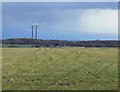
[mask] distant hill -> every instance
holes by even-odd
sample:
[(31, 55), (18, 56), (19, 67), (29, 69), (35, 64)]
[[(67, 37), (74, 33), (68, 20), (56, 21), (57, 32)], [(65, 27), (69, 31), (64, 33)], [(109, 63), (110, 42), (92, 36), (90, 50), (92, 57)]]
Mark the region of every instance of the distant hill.
[(36, 40), (34, 38), (34, 40), (30, 38), (13, 38), (11, 39), (5, 39), (1, 40), (0, 43), (2, 41), (2, 44), (17, 44), (21, 45), (26, 44), (32, 45), (33, 44), (38, 47), (42, 46), (49, 47), (64, 46), (70, 46), (85, 47), (120, 47), (120, 45), (117, 43), (120, 43), (120, 41), (114, 40), (95, 40), (89, 41), (91, 40), (85, 41), (73, 41), (59, 40), (44, 40), (40, 39)]

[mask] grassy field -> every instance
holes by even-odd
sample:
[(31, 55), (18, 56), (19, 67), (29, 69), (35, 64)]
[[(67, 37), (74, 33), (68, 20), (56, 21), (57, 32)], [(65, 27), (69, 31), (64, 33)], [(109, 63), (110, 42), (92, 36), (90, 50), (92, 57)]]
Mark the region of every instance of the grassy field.
[(3, 69), (2, 68), (3, 73), (2, 82), (3, 90), (25, 90), (23, 89), (30, 90), (41, 90), (39, 89), (48, 90), (99, 90), (112, 90), (117, 89), (118, 85), (118, 49), (116, 48), (86, 48), (68, 47), (64, 47), (62, 48), (3, 48), (3, 55), (2, 59), (3, 59), (2, 65)]

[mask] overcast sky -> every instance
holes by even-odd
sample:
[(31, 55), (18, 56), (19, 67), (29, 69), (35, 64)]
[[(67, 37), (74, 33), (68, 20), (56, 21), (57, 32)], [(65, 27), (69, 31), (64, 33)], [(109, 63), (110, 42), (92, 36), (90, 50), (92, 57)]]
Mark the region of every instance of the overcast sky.
[(2, 2), (119, 2), (119, 0), (25, 0), (27, 1), (23, 0), (2, 0)]
[(38, 38), (41, 39), (51, 39), (70, 40), (97, 40), (95, 39), (104, 40), (114, 40), (118, 39), (118, 3), (108, 2), (84, 2), (86, 3), (78, 2), (75, 3), (71, 2), (55, 2), (57, 3), (49, 2), (44, 3), (40, 2), (34, 3), (22, 2), (24, 3), (3, 3), (3, 7), (2, 5), (3, 11), (2, 21), (3, 23), (3, 38), (22, 38), (20, 37), (30, 38), (31, 36), (31, 25), (34, 24), (38, 24), (39, 26)]

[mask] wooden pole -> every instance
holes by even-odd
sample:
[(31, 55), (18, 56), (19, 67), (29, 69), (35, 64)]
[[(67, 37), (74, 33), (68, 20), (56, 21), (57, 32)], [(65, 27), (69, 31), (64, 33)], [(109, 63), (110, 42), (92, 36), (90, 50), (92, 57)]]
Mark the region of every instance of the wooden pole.
[(37, 39), (37, 31), (38, 25), (36, 25), (36, 41)]
[(33, 32), (34, 26), (32, 24), (32, 49), (33, 47), (33, 41), (34, 37), (33, 36)]

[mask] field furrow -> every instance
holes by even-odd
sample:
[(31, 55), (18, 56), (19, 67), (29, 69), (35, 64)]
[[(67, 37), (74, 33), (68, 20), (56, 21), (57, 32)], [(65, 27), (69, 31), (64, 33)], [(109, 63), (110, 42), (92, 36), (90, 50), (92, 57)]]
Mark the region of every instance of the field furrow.
[(112, 90), (117, 89), (118, 83), (118, 50), (115, 48), (89, 48), (69, 47), (62, 47), (60, 48), (3, 48), (2, 51), (2, 57), (3, 65), (2, 63), (3, 71), (3, 75), (2, 79), (3, 87), (4, 90), (13, 90), (11, 89), (20, 90), (37, 90), (41, 89), (45, 90), (49, 89), (50, 90), (57, 90), (61, 89), (66, 90), (73, 90), (77, 89), (82, 90), (88, 90), (92, 89), (97, 90)]

